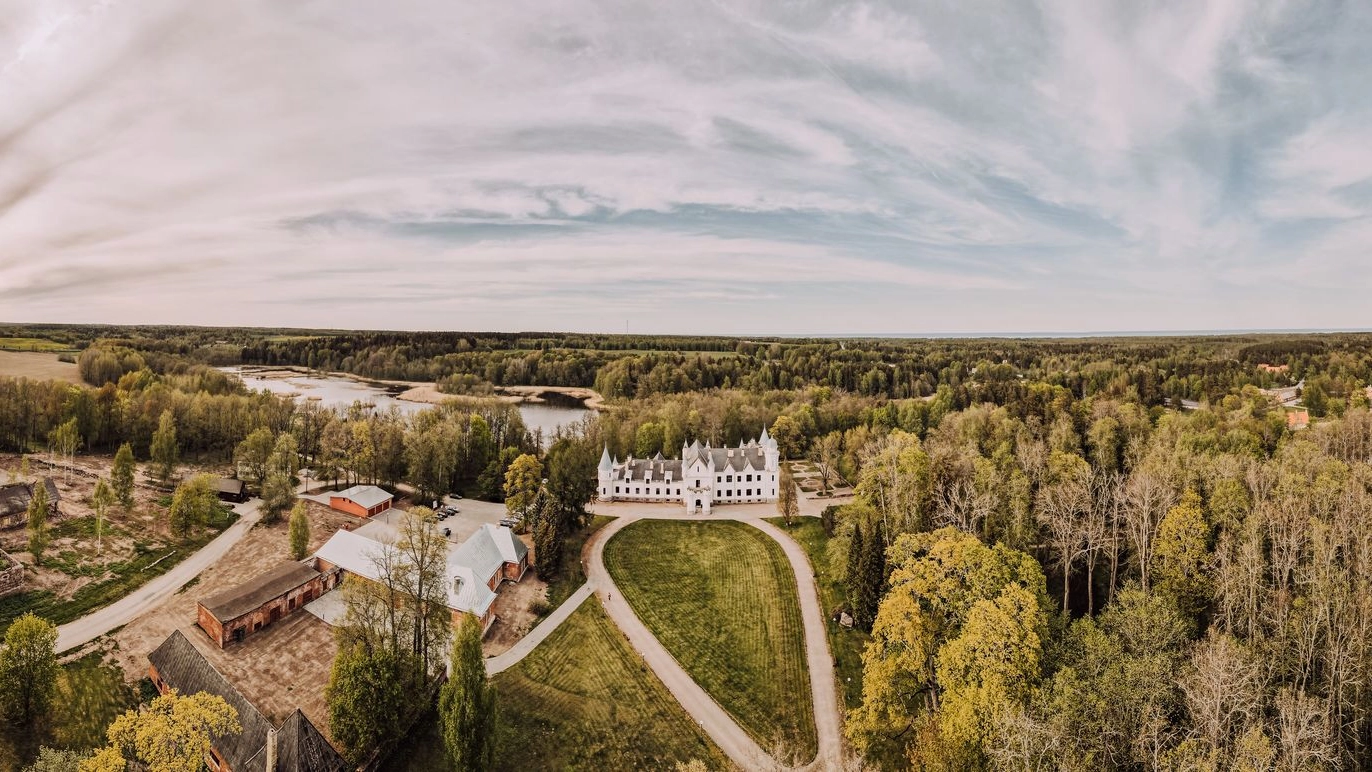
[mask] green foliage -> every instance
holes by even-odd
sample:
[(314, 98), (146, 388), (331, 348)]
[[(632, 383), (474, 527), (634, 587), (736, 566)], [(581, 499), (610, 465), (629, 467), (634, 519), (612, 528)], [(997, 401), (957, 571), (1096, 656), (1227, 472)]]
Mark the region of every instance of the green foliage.
[(513, 461), (505, 473), (504, 488), (505, 503), (508, 512), (519, 519), (521, 523), (527, 526), (542, 485), (543, 471), (541, 462), (533, 454), (522, 454)]
[(0, 715), (13, 722), (28, 724), (48, 712), (56, 688), (58, 667), (55, 651), (58, 630), (54, 624), (32, 614), (26, 614), (13, 622), (6, 631), (3, 646), (0, 650)]
[(80, 762), (86, 758), (87, 754), (73, 750), (57, 749), (44, 746), (40, 750), (38, 757), (33, 763), (24, 768), (24, 772), (78, 772)]
[(50, 505), (46, 486), (41, 480), (32, 485), (32, 495), (27, 512), (27, 522), (28, 550), (36, 563), (41, 562), (43, 554), (50, 540), (49, 528), (47, 524), (50, 513)]
[(599, 451), (592, 442), (585, 439), (559, 438), (549, 449), (546, 459), (547, 489), (558, 509), (563, 520), (562, 529), (568, 530), (581, 526), (587, 516), (585, 508), (596, 497), (597, 471)]
[(346, 758), (353, 764), (358, 764), (373, 750), (397, 741), (408, 724), (406, 717), (414, 713), (416, 706), (415, 694), (417, 665), (412, 654), (391, 652), (383, 649), (370, 650), (360, 643), (341, 648), (334, 661), (326, 694), (331, 735), (341, 744)]
[(783, 460), (802, 457), (805, 436), (798, 422), (792, 417), (785, 415), (780, 415), (773, 423), (770, 429), (770, 436), (777, 442), (780, 455)]
[(178, 485), (171, 502), (168, 514), (169, 530), (174, 537), (184, 540), (202, 529), (211, 522), (219, 508), (218, 498), (213, 476), (201, 473)]
[(152, 436), (150, 450), (152, 465), (149, 474), (164, 487), (174, 478), (180, 454), (175, 417), (170, 409), (162, 411), (157, 429)]
[(798, 487), (788, 466), (783, 465), (781, 468), (776, 506), (778, 512), (786, 524), (790, 525), (799, 514)]
[(234, 449), (234, 461), (239, 475), (259, 489), (263, 486), (271, 468), (270, 464), (276, 441), (272, 431), (266, 427), (259, 427), (252, 432)]
[(482, 633), (480, 620), (464, 614), (456, 629), (450, 660), (450, 676), (439, 693), (439, 714), (445, 746), (454, 769), (484, 772), (493, 767), (495, 746), (496, 696), (494, 689), (488, 684), (481, 643)]
[(132, 508), (134, 504), (133, 492), (135, 476), (135, 462), (131, 446), (128, 442), (124, 442), (119, 447), (114, 459), (111, 475), (111, 484), (120, 504), (127, 510)]
[(562, 518), (552, 497), (545, 494), (539, 497), (533, 524), (534, 550), (535, 567), (540, 577), (546, 581), (555, 577), (561, 566), (565, 533)]
[(290, 555), (293, 560), (302, 560), (308, 552), (310, 537), (310, 526), (308, 517), (307, 504), (303, 501), (299, 501), (293, 508), (289, 523), (289, 545)]
[(860, 629), (870, 632), (877, 616), (887, 579), (886, 542), (882, 528), (874, 525), (860, 545), (862, 550), (857, 563), (856, 578), (850, 578), (853, 595), (853, 614), (856, 624)]
[(262, 519), (265, 524), (271, 525), (279, 521), (282, 513), (292, 506), (292, 502), (296, 501), (294, 486), (290, 478), (281, 471), (273, 471), (267, 477), (261, 488), (261, 508), (263, 515)]
[(183, 696), (173, 692), (158, 697), (145, 707), (127, 712), (116, 719), (108, 729), (109, 745), (81, 763), (80, 772), (109, 772), (127, 769), (131, 763), (150, 772), (182, 772), (201, 768), (215, 738), (242, 732), (237, 711), (221, 697), (204, 692)]
[(1158, 527), (1153, 573), (1158, 592), (1172, 599), (1185, 618), (1203, 622), (1212, 594), (1209, 566), (1212, 558), (1208, 545), (1211, 529), (1205, 519), (1200, 496), (1194, 490), (1187, 490), (1178, 505), (1170, 509)]

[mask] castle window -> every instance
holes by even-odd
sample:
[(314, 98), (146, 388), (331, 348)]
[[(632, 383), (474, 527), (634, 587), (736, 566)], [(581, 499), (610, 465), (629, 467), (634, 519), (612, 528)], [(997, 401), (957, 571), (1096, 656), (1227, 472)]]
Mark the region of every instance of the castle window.
[(622, 491), (621, 490), (620, 486), (616, 486), (615, 489), (615, 493), (618, 494)]
[(747, 482), (751, 482), (753, 481), (753, 477), (751, 474), (747, 475)]
[(726, 475), (726, 482), (732, 482), (733, 480), (732, 475), (728, 475), (727, 477)]

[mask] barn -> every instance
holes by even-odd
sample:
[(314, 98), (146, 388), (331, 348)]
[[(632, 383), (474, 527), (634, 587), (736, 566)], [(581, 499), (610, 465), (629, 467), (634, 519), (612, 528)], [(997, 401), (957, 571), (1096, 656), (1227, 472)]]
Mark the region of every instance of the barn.
[(357, 485), (329, 495), (330, 508), (362, 517), (371, 517), (386, 511), (392, 507), (393, 498), (391, 494), (378, 486), (366, 485)]
[(207, 597), (197, 603), (197, 623), (221, 649), (232, 642), (239, 642), (302, 607), (335, 586), (339, 580), (336, 573), (326, 574), (305, 563), (288, 562), (235, 587)]
[(244, 481), (234, 478), (219, 477), (216, 481), (217, 494), (221, 500), (241, 503), (248, 500), (247, 488)]
[[(33, 496), (34, 484), (21, 482), (0, 486), (0, 528), (20, 527), (27, 524), (27, 511)], [(49, 518), (55, 518), (60, 515), (59, 505), (61, 496), (53, 480), (45, 477), (42, 483), (46, 489), (49, 503)]]
[(221, 697), (237, 711), (241, 731), (211, 738), (212, 747), (205, 760), (207, 768), (213, 772), (343, 772), (349, 766), (324, 736), (298, 708), (278, 726), (253, 705), (177, 630), (149, 655), (149, 678), (162, 695), (173, 689), (182, 695), (204, 692)]

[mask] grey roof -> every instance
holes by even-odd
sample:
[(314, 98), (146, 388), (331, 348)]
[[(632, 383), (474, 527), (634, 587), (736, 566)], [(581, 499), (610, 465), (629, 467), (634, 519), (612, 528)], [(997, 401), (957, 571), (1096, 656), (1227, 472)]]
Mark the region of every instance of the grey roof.
[(356, 485), (341, 491), (329, 494), (332, 497), (338, 497), (350, 500), (366, 509), (370, 509), (382, 503), (392, 499), (392, 495), (380, 487), (369, 485)]
[(322, 575), (311, 566), (292, 561), (279, 566), (235, 587), (222, 591), (199, 601), (220, 622), (231, 621), (259, 608), (265, 603), (289, 592)]
[[(12, 515), (21, 512), (26, 512), (32, 499), (33, 489), (31, 484), (22, 482), (0, 486), (0, 516)], [(43, 482), (46, 489), (50, 505), (55, 505), (60, 502), (61, 496), (52, 478), (44, 477)]]
[(726, 448), (716, 448), (710, 450), (716, 471), (730, 470), (735, 471), (760, 471), (765, 469), (766, 465), (765, 450), (755, 445), (751, 445), (747, 447), (730, 449)]
[(249, 762), (265, 745), (270, 722), (229, 683), (177, 629), (148, 657), (163, 681), (184, 696), (204, 692), (221, 697), (236, 710), (242, 731), (212, 738), (213, 744), (233, 770), (250, 770)]
[[(674, 482), (682, 477), (683, 462), (679, 460), (669, 460), (661, 459), (660, 454), (658, 459), (630, 459), (625, 462), (622, 469), (632, 472), (632, 477), (637, 480), (643, 480), (647, 472), (651, 471), (653, 480), (658, 481), (665, 481), (666, 473), (672, 472)], [(623, 479), (622, 474), (619, 479)]]
[(217, 491), (221, 493), (238, 494), (243, 493), (246, 487), (244, 481), (233, 478), (220, 477), (216, 479), (216, 485)]
[[(204, 692), (219, 696), (236, 709), (242, 732), (213, 738), (213, 744), (235, 772), (265, 772), (268, 731), (273, 728), (271, 722), (236, 690), (177, 629), (148, 658), (167, 685), (186, 695)], [(276, 772), (340, 772), (346, 768), (345, 762), (314, 725), (297, 708), (278, 730)]]

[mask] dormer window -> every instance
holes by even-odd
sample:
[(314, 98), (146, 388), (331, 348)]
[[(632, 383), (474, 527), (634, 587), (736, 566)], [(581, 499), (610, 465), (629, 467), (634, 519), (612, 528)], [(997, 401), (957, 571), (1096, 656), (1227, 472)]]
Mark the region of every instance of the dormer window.
[(463, 581), (461, 577), (455, 577), (453, 582), (454, 592), (454, 596), (460, 596), (462, 591)]

